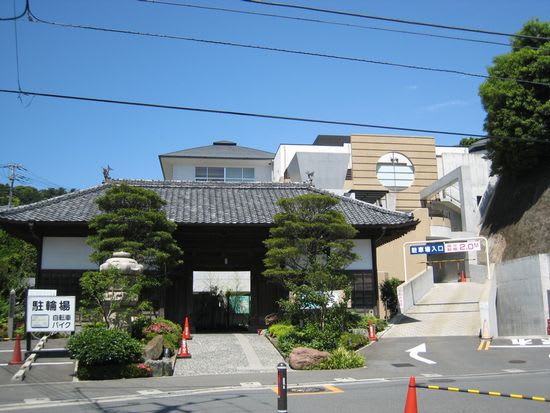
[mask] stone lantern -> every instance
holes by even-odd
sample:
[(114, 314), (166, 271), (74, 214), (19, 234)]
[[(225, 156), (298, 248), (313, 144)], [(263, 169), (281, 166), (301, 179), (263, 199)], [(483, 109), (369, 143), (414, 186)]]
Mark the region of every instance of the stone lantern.
[(106, 260), (106, 262), (100, 265), (100, 271), (104, 272), (112, 268), (117, 269), (124, 274), (133, 275), (137, 275), (142, 273), (143, 269), (143, 265), (140, 264), (135, 260), (131, 258), (131, 254), (122, 251), (120, 252), (114, 252), (113, 257)]
[[(100, 265), (100, 271), (105, 272), (111, 269), (115, 269), (119, 270), (121, 274), (130, 275), (140, 275), (143, 271), (143, 265), (140, 264), (135, 260), (131, 258), (131, 254), (122, 251), (120, 252), (114, 252), (112, 257), (106, 260), (106, 262)], [(104, 298), (109, 301), (122, 301), (125, 297), (126, 293), (120, 290), (120, 288), (113, 284), (111, 291), (104, 293)], [(128, 304), (137, 303), (137, 297), (131, 299)]]

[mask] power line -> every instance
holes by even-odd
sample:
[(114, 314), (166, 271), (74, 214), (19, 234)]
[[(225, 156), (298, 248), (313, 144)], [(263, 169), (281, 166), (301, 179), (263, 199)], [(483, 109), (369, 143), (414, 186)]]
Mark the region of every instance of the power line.
[[(14, 21), (19, 19), (23, 17), (29, 10), (29, 0), (26, 0), (25, 3), (25, 7), (23, 11), (18, 15), (13, 16), (15, 17), (10, 17), (6, 18), (0, 17), (0, 21)], [(14, 12), (15, 14), (15, 9)]]
[[(495, 136), (490, 136), (471, 133), (402, 127), (351, 122), (289, 116), (225, 110), (162, 104), (142, 102), (89, 97), (27, 91), (22, 91), (23, 94), (27, 95), (68, 100), (102, 103), (115, 104), (128, 106), (175, 110), (236, 116), (288, 121), (358, 127), (410, 132), (419, 132), (423, 133), (483, 138), (517, 140), (515, 137)], [(0, 93), (15, 94), (20, 92), (10, 89), (0, 89)], [(550, 143), (550, 141), (537, 139), (530, 139), (529, 142)]]
[(6, 165), (1, 166), (1, 167), (9, 170), (10, 172), (8, 176), (9, 183), (9, 188), (8, 203), (7, 208), (10, 209), (12, 205), (13, 192), (14, 186), (15, 181), (21, 181), (26, 180), (24, 176), (17, 173), (17, 171), (26, 169), (20, 164), (15, 163), (11, 163)]
[(42, 19), (33, 14), (29, 9), (29, 16), (39, 23), (60, 27), (74, 29), (79, 29), (131, 35), (177, 40), (234, 47), (251, 49), (314, 57), (318, 57), (335, 60), (349, 61), (363, 63), (395, 67), (415, 70), (444, 73), (469, 77), (488, 79), (497, 79), (505, 81), (510, 81), (541, 86), (550, 87), (550, 83), (539, 82), (513, 78), (503, 77), (467, 72), (459, 70), (428, 67), (424, 66), (404, 64), (391, 62), (321, 53), (256, 45), (189, 37), (171, 35), (110, 28), (95, 26), (70, 24), (51, 21)]
[(479, 43), (510, 47), (509, 43), (498, 42), (478, 39), (440, 35), (428, 33), (384, 28), (347, 23), (325, 20), (266, 13), (246, 11), (219, 7), (203, 6), (193, 4), (181, 3), (176, 3), (168, 1), (152, 0), (137, 0), (137, 1), (150, 4), (190, 8), (239, 14), (284, 19), (322, 24), (339, 26), (363, 29), (388, 32), (392, 32), (402, 34), (421, 36), (451, 40)]
[(376, 16), (358, 13), (345, 12), (336, 10), (324, 9), (305, 6), (292, 4), (272, 2), (261, 0), (240, 0), (249, 3), (297, 9), (340, 15), (376, 20), (412, 25), (437, 28), (457, 31), (461, 31), (484, 34), (520, 38), (527, 39), (548, 41), (550, 38), (516, 34), (479, 29), (447, 25), (393, 18), (389, 17)]

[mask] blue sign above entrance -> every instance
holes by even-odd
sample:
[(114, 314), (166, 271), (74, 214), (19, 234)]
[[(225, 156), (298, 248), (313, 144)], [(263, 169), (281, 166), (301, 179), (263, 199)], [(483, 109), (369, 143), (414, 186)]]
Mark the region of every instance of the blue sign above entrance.
[(410, 253), (411, 255), (422, 254), (438, 254), (445, 253), (445, 248), (443, 243), (431, 243), (433, 244), (420, 245), (410, 246)]

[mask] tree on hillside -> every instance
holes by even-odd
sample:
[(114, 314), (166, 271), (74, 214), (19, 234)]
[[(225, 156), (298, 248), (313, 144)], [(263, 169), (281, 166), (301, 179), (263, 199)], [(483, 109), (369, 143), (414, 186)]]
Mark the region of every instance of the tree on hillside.
[[(531, 171), (540, 166), (546, 166), (550, 158), (550, 22), (541, 22), (535, 19), (527, 22), (518, 34), (531, 37), (517, 37), (512, 40), (512, 52), (495, 58), (492, 66), (488, 69), (490, 77), (480, 87), (479, 94), (487, 114), (484, 127), (488, 134), (493, 137), (488, 142), (488, 153), (492, 163), (492, 174), (518, 176)], [(520, 82), (511, 78), (527, 80), (534, 83)]]
[(462, 138), (460, 141), (458, 146), (463, 147), (468, 147), (477, 142), (481, 140), (481, 138), (476, 138), (471, 137), (467, 138)]
[[(31, 186), (18, 185), (13, 188), (13, 194), (12, 205), (17, 206), (24, 205), (48, 199), (53, 197), (62, 195), (75, 190), (73, 189), (68, 191), (62, 187), (56, 188), (38, 189)], [(7, 205), (9, 196), (9, 184), (0, 184), (0, 205)]]
[[(281, 308), (294, 323), (300, 320), (315, 324), (321, 329), (328, 327), (327, 322), (331, 317), (331, 312), (336, 313), (344, 311), (351, 292), (351, 282), (345, 271), (347, 266), (358, 258), (356, 254), (352, 252), (353, 244), (352, 240), (358, 232), (345, 219), (342, 213), (334, 209), (340, 200), (329, 195), (309, 194), (298, 197), (279, 199), (278, 204), (282, 211), (274, 217), (275, 226), (270, 229), (270, 237), (264, 242), (267, 248), (264, 262), (266, 269), (263, 274), (279, 281), (290, 291), (291, 297), (280, 301)], [(333, 291), (343, 290), (345, 294), (341, 303), (334, 302)]]

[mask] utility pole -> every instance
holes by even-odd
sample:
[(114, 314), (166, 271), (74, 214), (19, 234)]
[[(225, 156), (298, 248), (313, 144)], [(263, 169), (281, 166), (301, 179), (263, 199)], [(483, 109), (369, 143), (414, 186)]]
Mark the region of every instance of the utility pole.
[(10, 170), (8, 177), (9, 182), (10, 181), (9, 191), (8, 202), (7, 208), (10, 209), (12, 205), (13, 191), (15, 180), (19, 180), (24, 177), (16, 172), (19, 170), (25, 170), (25, 168), (20, 164), (15, 163), (11, 163), (6, 165), (2, 166), (2, 168), (6, 168)]

